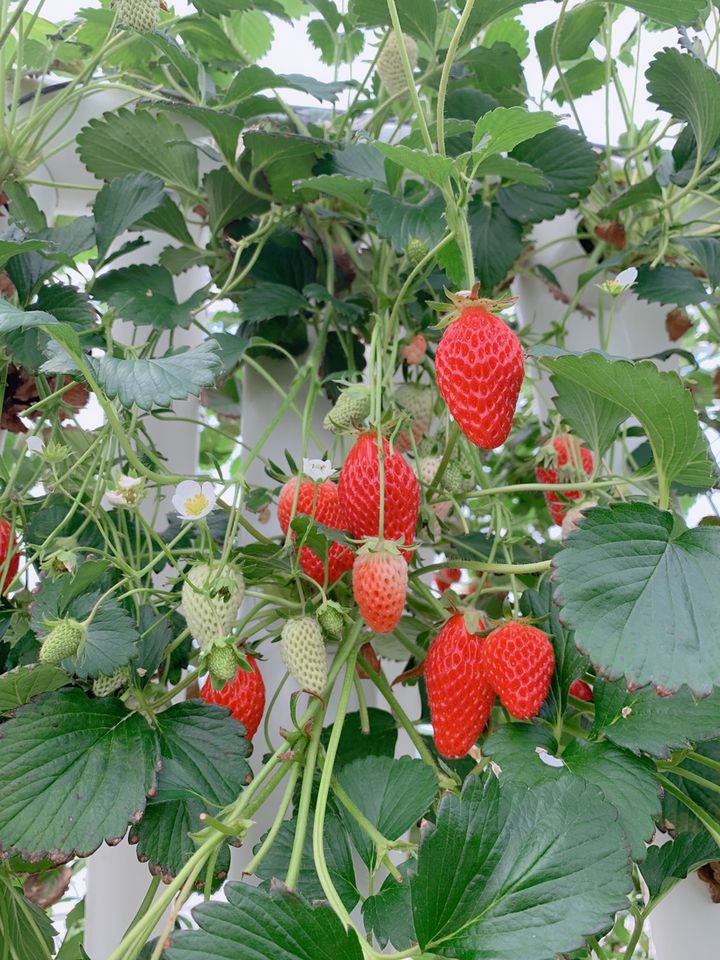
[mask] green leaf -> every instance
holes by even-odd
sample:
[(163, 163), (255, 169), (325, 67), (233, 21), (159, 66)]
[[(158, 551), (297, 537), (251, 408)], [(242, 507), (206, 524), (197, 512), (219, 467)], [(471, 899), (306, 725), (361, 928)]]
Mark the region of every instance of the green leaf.
[(203, 829), (200, 813), (209, 812), (214, 814), (237, 798), (252, 775), (246, 759), (250, 748), (242, 726), (223, 708), (191, 700), (174, 705), (156, 716), (162, 766), (158, 778), (157, 793), (149, 802), (139, 823), (131, 827), (130, 836), (133, 843), (137, 842), (138, 859), (146, 860), (165, 877), (176, 875), (197, 848), (189, 833)]
[(102, 274), (96, 280), (92, 289), (94, 298), (105, 302), (115, 310), (120, 317), (138, 326), (150, 326), (156, 329), (173, 329), (177, 327), (188, 328), (193, 321), (193, 310), (203, 302), (205, 290), (197, 290), (186, 302), (178, 303), (175, 293), (172, 274), (164, 267), (158, 264), (135, 264)]
[(453, 167), (453, 160), (439, 155), (401, 145), (394, 145), (382, 142), (376, 141), (373, 146), (388, 159), (392, 161), (402, 168), (417, 174), (432, 183), (440, 187), (445, 187)]
[(49, 313), (42, 311), (22, 310), (15, 306), (5, 299), (0, 298), (0, 335), (23, 329), (56, 324), (58, 321)]
[(363, 903), (362, 910), (363, 920), (368, 931), (373, 933), (383, 949), (389, 941), (398, 950), (406, 950), (412, 946), (415, 938), (409, 884), (407, 879), (409, 871), (414, 865), (414, 861), (407, 861), (398, 867), (405, 880), (401, 884), (389, 873), (377, 894), (367, 897)]
[(14, 718), (0, 728), (3, 762), (0, 768), (0, 848), (4, 853), (19, 852), (28, 860), (90, 855), (104, 841), (124, 836), (128, 823), (142, 815), (147, 792), (154, 787), (157, 746), (154, 733), (141, 715), (130, 713), (118, 699), (90, 699), (79, 689), (45, 694), (32, 703), (19, 708)]
[(95, 232), (97, 240), (98, 256), (102, 259), (108, 251), (112, 241), (123, 233), (138, 220), (158, 207), (165, 197), (163, 181), (147, 173), (139, 173), (116, 179), (102, 187), (95, 199), (93, 210), (95, 218)]
[(720, 286), (720, 239), (712, 237), (704, 237), (702, 238), (678, 238), (676, 242), (686, 248), (706, 273), (710, 287)]
[(600, 216), (610, 219), (615, 217), (619, 212), (661, 197), (662, 191), (654, 172), (646, 178), (632, 185), (622, 192), (610, 203), (600, 211)]
[(88, 330), (96, 324), (96, 315), (90, 304), (88, 296), (71, 285), (59, 283), (46, 283), (39, 291), (33, 306), (38, 310), (48, 313), (59, 322), (68, 324), (78, 330)]
[(532, 589), (524, 589), (520, 604), (522, 613), (533, 618), (539, 628), (547, 633), (553, 646), (555, 657), (555, 668), (550, 692), (543, 711), (553, 718), (564, 713), (568, 700), (568, 688), (574, 680), (582, 677), (588, 666), (587, 658), (580, 653), (575, 645), (572, 633), (564, 628), (560, 620), (559, 611), (552, 598), (552, 586), (546, 578), (538, 590)]
[(155, 208), (147, 213), (133, 224), (133, 230), (151, 229), (166, 233), (182, 243), (191, 244), (192, 238), (188, 230), (183, 213), (169, 195), (165, 194), (161, 203)]
[[(358, 712), (349, 713), (344, 723), (338, 748), (336, 765), (337, 769), (361, 758), (383, 756), (392, 758), (394, 756), (398, 733), (397, 723), (389, 712), (370, 706), (368, 710), (369, 734), (363, 733), (361, 716)], [(325, 747), (329, 741), (332, 726), (323, 728), (322, 742)]]
[(431, 247), (438, 243), (444, 234), (446, 229), (443, 217), (445, 206), (443, 198), (437, 194), (431, 194), (418, 203), (406, 203), (388, 194), (372, 190), (369, 205), (369, 215), (376, 228), (379, 235), (391, 241), (396, 252), (403, 253), (411, 239), (421, 239)]
[[(423, 40), (433, 49), (437, 22), (437, 9), (434, 0), (414, 0), (414, 3), (398, 3), (397, 7), (399, 19), (402, 30), (419, 40)], [(386, 0), (351, 0), (349, 7), (349, 15), (354, 22), (362, 26), (391, 28), (392, 24)]]
[(701, 13), (705, 8), (704, 0), (680, 0), (680, 2), (673, 2), (673, 0), (619, 0), (620, 4), (635, 10), (661, 23), (673, 26), (692, 26), (697, 22)]
[[(325, 819), (323, 835), (325, 855), (330, 876), (347, 910), (353, 910), (359, 899), (351, 850), (346, 833), (337, 817), (329, 812)], [(296, 819), (283, 823), (268, 852), (255, 874), (264, 881), (267, 889), (275, 881), (282, 882), (288, 872), (296, 827)], [(306, 833), (298, 879), (295, 889), (311, 902), (326, 899), (314, 866), (311, 828)], [(253, 850), (257, 853), (260, 843)]]
[[(481, 45), (474, 46), (461, 58), (457, 62), (474, 74), (475, 84), (478, 93), (482, 91), (481, 98), (490, 95), (500, 104), (506, 106), (521, 105), (526, 101), (525, 83), (522, 65), (519, 55), (509, 43), (497, 42), (491, 46)], [(477, 113), (470, 119), (477, 120)]]
[(42, 249), (48, 246), (47, 242), (39, 239), (23, 240), (16, 240), (0, 239), (0, 268), (4, 267), (8, 260), (17, 255)]
[(230, 166), (234, 166), (244, 122), (243, 118), (216, 108), (203, 107), (191, 104), (185, 104), (172, 107), (173, 112), (189, 118), (205, 128), (211, 135), (225, 162)]
[(55, 691), (66, 685), (70, 681), (67, 673), (59, 668), (49, 664), (41, 664), (33, 666), (22, 666), (0, 677), (0, 713), (9, 713), (42, 693)]
[(705, 285), (687, 269), (663, 264), (652, 269), (647, 263), (638, 267), (638, 275), (633, 288), (638, 297), (649, 302), (682, 306), (701, 304), (709, 299)]
[[(541, 361), (551, 374), (572, 382), (586, 393), (586, 404), (596, 407), (593, 417), (598, 422), (597, 433), (604, 422), (603, 431), (609, 430), (609, 424), (618, 414), (615, 407), (623, 407), (629, 415), (638, 419), (652, 446), (656, 468), (661, 475), (659, 482), (668, 486), (697, 454), (699, 429), (692, 398), (675, 372), (660, 372), (652, 361), (631, 362), (624, 360), (611, 360), (596, 351), (582, 354), (561, 354), (542, 356)], [(710, 461), (706, 458), (705, 471), (706, 490), (715, 483), (714, 472)], [(577, 395), (574, 404), (580, 403)]]
[(118, 398), (125, 407), (137, 406), (144, 411), (157, 406), (167, 406), (174, 400), (180, 400), (199, 395), (201, 387), (213, 384), (221, 365), (217, 341), (209, 339), (203, 343), (186, 351), (150, 359), (120, 359), (106, 356), (99, 359), (86, 358), (86, 362), (90, 363), (99, 384), (109, 398)]
[(472, 202), (468, 216), (476, 277), (484, 288), (490, 288), (504, 279), (521, 251), (522, 244), (520, 224), (510, 219), (496, 203), (489, 205), (480, 200)]
[(665, 48), (656, 55), (646, 71), (647, 87), (650, 101), (675, 118), (689, 123), (695, 135), (699, 155), (704, 158), (708, 151), (715, 146), (720, 136), (720, 75), (694, 55), (684, 54), (674, 48)]
[(209, 223), (212, 230), (216, 233), (233, 221), (242, 219), (263, 211), (268, 207), (268, 202), (254, 196), (243, 190), (225, 167), (221, 167), (210, 171), (203, 180), (203, 186), (207, 193)]
[(637, 753), (647, 753), (662, 759), (669, 759), (672, 750), (691, 747), (695, 742), (720, 737), (720, 692), (716, 689), (707, 697), (697, 700), (685, 686), (672, 695), (660, 697), (650, 688), (628, 691), (623, 681), (605, 682), (598, 680), (594, 686), (595, 718), (592, 732), (594, 736), (602, 735), (618, 745)]
[(510, 151), (520, 143), (554, 127), (558, 119), (552, 114), (541, 111), (532, 113), (519, 106), (506, 108), (499, 107), (485, 114), (477, 121), (473, 137), (473, 148), (482, 156)]
[(295, 289), (289, 286), (273, 283), (260, 283), (236, 297), (241, 318), (247, 324), (257, 324), (275, 317), (289, 317), (309, 308), (306, 298)]
[(90, 171), (100, 178), (108, 180), (134, 173), (145, 172), (159, 177), (169, 186), (190, 197), (196, 197), (198, 188), (198, 159), (196, 147), (187, 140), (182, 128), (162, 114), (155, 115), (143, 110), (135, 112), (123, 108), (91, 120), (77, 136), (78, 151), (83, 162)]
[(495, 21), (483, 34), (483, 44), (490, 47), (497, 42), (507, 43), (514, 48), (522, 61), (529, 55), (529, 46), (528, 42), (529, 34), (527, 29), (522, 22), (514, 16)]
[(686, 683), (696, 695), (707, 694), (720, 683), (720, 648), (716, 637), (714, 584), (720, 576), (720, 529), (707, 527), (681, 531), (674, 523), (673, 515), (643, 503), (623, 503), (611, 507), (588, 510), (582, 524), (553, 560), (557, 588), (554, 599), (561, 607), (562, 621), (575, 630), (576, 644), (589, 656), (599, 672), (611, 680), (624, 676), (635, 686), (652, 685), (673, 692)]
[(648, 888), (650, 903), (655, 904), (681, 880), (708, 862), (720, 859), (720, 849), (707, 832), (696, 833), (681, 833), (672, 840), (664, 843), (660, 846), (650, 846), (646, 859), (641, 868), (642, 876)]
[(564, 766), (557, 768), (547, 765), (536, 752), (538, 748), (555, 753), (556, 745), (549, 730), (525, 724), (509, 723), (499, 728), (483, 745), (483, 753), (491, 757), (501, 767), (500, 784), (517, 783), (533, 788), (542, 783), (558, 784), (570, 777), (595, 786), (607, 802), (615, 808), (634, 861), (641, 861), (646, 855), (646, 845), (655, 831), (655, 820), (661, 813), (659, 790), (653, 763), (646, 758), (638, 757), (607, 742), (590, 743), (576, 738), (566, 747), (561, 756)]
[(534, 223), (553, 218), (568, 209), (576, 207), (579, 199), (587, 195), (597, 175), (599, 157), (584, 137), (580, 134), (563, 126), (558, 126), (518, 145), (511, 153), (512, 158), (536, 168), (541, 172), (547, 182), (545, 188), (536, 188), (521, 184), (500, 188), (496, 197), (508, 216), (522, 223)]
[(200, 929), (174, 933), (166, 960), (249, 960), (268, 958), (275, 960), (362, 960), (363, 953), (355, 930), (345, 930), (340, 919), (328, 905), (322, 904), (313, 909), (301, 896), (281, 890), (268, 891), (237, 883), (229, 883), (223, 888), (228, 903), (210, 902), (193, 909), (193, 916)]
[[(138, 635), (132, 620), (118, 602), (111, 598), (103, 602), (96, 612), (87, 629), (87, 640), (74, 661), (73, 672), (80, 677), (95, 677), (99, 675), (111, 675), (116, 667), (126, 665), (135, 654)], [(70, 610), (81, 615), (87, 614), (98, 597), (94, 594), (82, 597), (82, 614), (77, 606), (71, 605)], [(69, 665), (72, 661), (64, 661)]]
[(326, 164), (327, 169), (323, 169), (323, 172), (343, 174), (348, 177), (364, 180), (368, 179), (375, 185), (383, 189), (387, 189), (387, 183), (385, 171), (385, 164), (383, 156), (376, 147), (368, 143), (364, 143), (350, 144), (342, 150), (335, 151), (330, 159)]
[(368, 192), (372, 185), (371, 181), (346, 177), (339, 174), (321, 175), (296, 181), (294, 187), (304, 195), (314, 196), (318, 194), (324, 194), (344, 201), (354, 206), (366, 208), (368, 200)]
[(0, 867), (0, 943), (3, 949), (3, 960), (51, 960), (54, 953), (53, 941), (56, 933), (48, 913), (25, 898), (22, 887), (18, 885), (4, 864)]
[[(558, 60), (563, 61), (579, 60), (585, 54), (593, 40), (597, 37), (605, 16), (605, 11), (602, 6), (589, 3), (584, 3), (577, 7), (566, 11), (562, 17), (558, 34)], [(535, 46), (544, 76), (548, 74), (552, 66), (552, 39), (556, 26), (557, 20), (538, 31), (535, 36)]]
[[(681, 793), (699, 808), (698, 813), (691, 809), (679, 798), (666, 789), (663, 801), (663, 820), (670, 824), (672, 829), (679, 832), (704, 833), (707, 825), (701, 820), (703, 812), (716, 823), (720, 821), (720, 774), (716, 768), (712, 769), (703, 763), (686, 758), (676, 771), (667, 771), (667, 777)], [(697, 745), (695, 752), (717, 765), (720, 761), (720, 740), (712, 739)], [(690, 776), (700, 777), (703, 782), (697, 782), (679, 775), (680, 770), (687, 771)]]
[[(360, 810), (382, 835), (391, 840), (397, 839), (427, 812), (436, 796), (437, 786), (432, 770), (422, 761), (404, 757), (397, 759), (386, 757), (367, 757), (343, 766), (337, 775), (338, 782)], [(356, 848), (369, 868), (375, 863), (375, 849), (372, 841), (347, 811), (340, 806), (340, 813)]]
[(568, 101), (566, 90), (568, 90), (572, 99), (578, 99), (603, 87), (606, 81), (607, 69), (605, 62), (591, 56), (563, 71), (564, 84), (559, 79), (549, 95), (560, 105)]
[(486, 176), (497, 176), (509, 181), (540, 187), (546, 182), (540, 171), (529, 165), (515, 160), (509, 157), (495, 155), (484, 160), (475, 168), (475, 176), (478, 178)]
[(623, 833), (615, 809), (604, 801), (596, 787), (570, 778), (556, 784), (542, 784), (530, 790), (513, 784), (501, 787), (493, 777), (485, 786), (478, 777), (468, 779), (460, 798), (446, 793), (439, 806), (436, 827), (427, 829), (419, 851), (416, 874), (411, 880), (412, 905), (417, 940), (424, 951), (458, 960), (473, 960), (482, 955), (498, 960), (546, 960), (558, 953), (568, 953), (584, 945), (585, 937), (608, 929), (617, 910), (624, 906), (631, 884)]
[(569, 426), (574, 434), (586, 442), (594, 452), (599, 460), (617, 438), (619, 427), (628, 418), (628, 412), (622, 405), (615, 403), (609, 398), (591, 393), (582, 385), (559, 374), (552, 374), (551, 381), (557, 393), (553, 400), (554, 406)]
[(283, 131), (255, 130), (243, 133), (243, 140), (246, 148), (251, 151), (253, 169), (262, 171), (275, 197), (290, 201), (293, 197), (293, 183), (314, 173), (317, 160), (330, 152), (334, 145), (330, 142), (316, 138), (292, 134)]

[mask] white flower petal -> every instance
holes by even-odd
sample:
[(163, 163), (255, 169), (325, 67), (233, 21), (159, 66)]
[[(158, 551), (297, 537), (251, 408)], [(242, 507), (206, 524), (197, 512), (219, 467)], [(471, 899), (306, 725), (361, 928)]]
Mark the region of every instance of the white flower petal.
[(618, 274), (615, 279), (617, 283), (626, 289), (632, 286), (636, 281), (638, 273), (637, 269), (633, 267), (629, 267)]
[(195, 480), (182, 480), (176, 487), (174, 495), (182, 499), (191, 496), (199, 494), (201, 490), (200, 484)]
[(315, 481), (324, 481), (330, 478), (333, 472), (333, 466), (331, 460), (323, 460), (316, 458), (303, 458), (303, 473), (311, 479)]
[(120, 474), (117, 479), (117, 487), (121, 490), (125, 490), (129, 491), (143, 484), (143, 478), (135, 478), (122, 474)]
[(40, 453), (44, 451), (45, 445), (42, 439), (38, 436), (30, 436), (26, 442), (27, 449), (35, 453)]
[(548, 751), (541, 747), (536, 747), (535, 751), (538, 755), (541, 761), (546, 765), (553, 768), (560, 768), (566, 765), (561, 758), (555, 757), (548, 753)]

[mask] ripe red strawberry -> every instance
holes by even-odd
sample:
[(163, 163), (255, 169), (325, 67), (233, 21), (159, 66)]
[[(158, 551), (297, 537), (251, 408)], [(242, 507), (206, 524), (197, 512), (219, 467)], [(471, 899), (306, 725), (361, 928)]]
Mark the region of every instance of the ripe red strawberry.
[(434, 578), (434, 583), (436, 588), (440, 593), (444, 593), (448, 589), (452, 583), (457, 583), (462, 578), (461, 570), (457, 568), (445, 568), (437, 573)]
[(568, 692), (572, 696), (586, 702), (593, 702), (593, 692), (592, 688), (588, 683), (581, 679), (576, 679), (570, 684)]
[(439, 753), (448, 758), (457, 758), (465, 756), (487, 724), (496, 695), (485, 676), (482, 653), (484, 642), (481, 638), (468, 632), (463, 615), (455, 614), (444, 626), (432, 642), (427, 654), (424, 673), (433, 728), (434, 740)]
[(493, 449), (503, 444), (509, 433), (524, 374), (524, 356), (519, 339), (501, 318), (492, 314), (482, 306), (465, 305), (459, 317), (445, 329), (436, 353), (436, 376), (438, 388), (458, 425), (468, 439), (482, 449)]
[[(15, 578), (17, 574), (19, 566), (20, 556), (17, 550), (17, 541), (13, 533), (12, 527), (8, 521), (4, 519), (0, 519), (0, 571), (5, 570), (5, 575), (0, 586), (0, 593), (5, 592)], [(8, 561), (8, 554), (11, 555)]]
[[(312, 516), (318, 522), (333, 529), (342, 530), (346, 529), (347, 525), (340, 502), (337, 485), (331, 479), (318, 483), (306, 478), (301, 478), (295, 516), (300, 515)], [(354, 553), (349, 547), (333, 541), (328, 549), (328, 583), (332, 584), (344, 573), (352, 568)], [(278, 501), (278, 521), (284, 533), (287, 533), (292, 517), (292, 509), (297, 482), (297, 478), (291, 478), (282, 488)], [(324, 584), (325, 566), (323, 560), (307, 547), (302, 547), (300, 554), (300, 564), (305, 574), (319, 584)]]
[[(376, 434), (371, 432), (360, 435), (341, 469), (338, 486), (340, 501), (353, 539), (378, 538), (380, 531), (380, 485), (379, 454)], [(408, 545), (412, 542), (418, 517), (420, 496), (419, 484), (413, 470), (401, 454), (395, 451), (391, 454), (388, 442), (383, 437), (384, 465), (384, 526), (383, 535), (385, 540), (402, 540)]]
[(484, 645), (484, 662), (488, 681), (499, 696), (504, 707), (517, 719), (528, 719), (536, 715), (547, 698), (555, 664), (554, 650), (546, 634), (537, 628), (521, 622), (508, 622), (489, 634)]
[(245, 726), (247, 739), (252, 739), (261, 721), (265, 704), (265, 685), (255, 657), (249, 654), (247, 659), (251, 669), (248, 671), (239, 666), (233, 680), (229, 681), (219, 691), (214, 688), (210, 675), (206, 679), (201, 691), (201, 697), (207, 703), (221, 705), (231, 709), (233, 717)]
[(386, 634), (393, 631), (401, 618), (405, 604), (408, 581), (407, 565), (400, 552), (392, 545), (369, 540), (359, 551), (353, 564), (353, 593), (361, 614), (367, 625), (377, 633)]
[[(569, 483), (575, 481), (585, 481), (591, 477), (594, 469), (594, 460), (592, 452), (581, 444), (577, 438), (566, 432), (546, 442), (541, 449), (539, 462), (535, 469), (535, 475), (539, 483)], [(560, 525), (570, 506), (569, 501), (577, 500), (583, 495), (581, 491), (569, 491), (560, 492), (546, 492), (545, 497), (553, 522)]]

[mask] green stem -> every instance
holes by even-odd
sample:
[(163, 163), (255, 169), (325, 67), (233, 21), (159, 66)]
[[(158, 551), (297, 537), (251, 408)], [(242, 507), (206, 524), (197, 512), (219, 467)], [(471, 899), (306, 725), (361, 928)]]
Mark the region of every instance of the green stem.
[[(333, 792), (341, 804), (350, 814), (372, 841), (376, 849), (378, 860), (382, 860), (392, 843), (379, 832), (351, 799), (333, 775), (331, 782)], [(388, 868), (396, 880), (402, 882), (402, 876), (396, 866), (389, 861)]]
[(475, 0), (466, 0), (462, 14), (453, 33), (444, 61), (438, 88), (436, 111), (436, 130), (438, 151), (441, 155), (446, 156), (444, 128), (444, 112), (447, 89), (450, 74), (461, 38), (473, 9)]
[(357, 652), (355, 648), (355, 639), (360, 628), (360, 620), (348, 639), (348, 645), (352, 644), (353, 652), (348, 659), (345, 676), (336, 711), (336, 715), (329, 741), (318, 790), (313, 828), (313, 852), (316, 871), (327, 900), (346, 928), (353, 927), (352, 921), (332, 881), (325, 857), (324, 844), (324, 833), (325, 817), (334, 766), (353, 682)]
[(368, 675), (369, 679), (382, 693), (396, 719), (407, 733), (421, 758), (432, 768), (440, 786), (444, 788), (448, 787), (451, 783), (439, 768), (419, 733), (395, 697), (387, 680), (382, 673), (375, 673), (363, 657), (359, 656), (358, 661)]
[(301, 865), (309, 817), (316, 766), (322, 729), (322, 717), (316, 717), (313, 722), (313, 726), (309, 746), (306, 754), (300, 800), (297, 813), (295, 831), (290, 860), (285, 882), (287, 887), (292, 890), (297, 886)]
[(300, 771), (300, 764), (294, 763), (287, 785), (271, 828), (255, 854), (243, 870), (245, 874), (250, 875), (254, 874), (268, 852), (284, 822), (284, 818), (291, 801)]
[(644, 915), (634, 907), (631, 911), (635, 921), (635, 925), (622, 960), (631, 960), (643, 931), (644, 921)]

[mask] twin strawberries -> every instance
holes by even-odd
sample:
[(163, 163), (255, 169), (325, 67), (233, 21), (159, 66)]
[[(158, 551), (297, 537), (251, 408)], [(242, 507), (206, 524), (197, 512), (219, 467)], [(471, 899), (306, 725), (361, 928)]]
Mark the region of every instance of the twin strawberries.
[(515, 719), (529, 719), (537, 714), (547, 697), (554, 668), (554, 651), (547, 635), (537, 628), (521, 622), (509, 622), (482, 638), (468, 631), (464, 616), (459, 613), (451, 617), (432, 642), (427, 654), (424, 673), (436, 746), (440, 754), (448, 758), (458, 758), (466, 755), (487, 725), (496, 696)]

